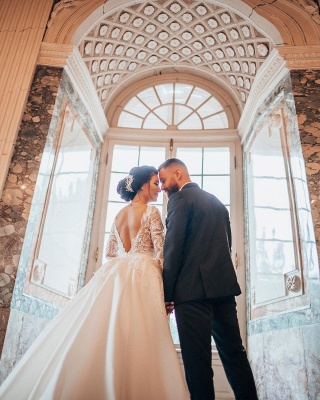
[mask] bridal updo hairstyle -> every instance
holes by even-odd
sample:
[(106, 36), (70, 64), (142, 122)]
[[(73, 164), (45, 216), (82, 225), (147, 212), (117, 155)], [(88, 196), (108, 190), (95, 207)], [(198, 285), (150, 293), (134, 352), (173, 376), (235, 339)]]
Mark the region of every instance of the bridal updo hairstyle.
[(150, 181), (153, 174), (157, 175), (158, 171), (155, 167), (144, 165), (145, 166), (134, 167), (130, 170), (129, 175), (124, 178), (120, 180), (117, 186), (117, 192), (123, 200), (127, 202), (131, 201), (135, 196), (140, 189), (141, 189), (142, 185)]

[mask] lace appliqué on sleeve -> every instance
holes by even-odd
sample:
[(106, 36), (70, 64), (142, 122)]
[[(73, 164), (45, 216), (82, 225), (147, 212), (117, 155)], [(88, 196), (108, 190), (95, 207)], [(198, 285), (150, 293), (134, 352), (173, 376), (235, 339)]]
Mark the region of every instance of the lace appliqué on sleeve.
[(163, 257), (164, 235), (164, 228), (161, 217), (160, 213), (156, 207), (152, 207), (152, 212), (150, 218), (150, 227), (151, 237), (153, 244), (155, 256), (159, 263), (159, 267), (162, 272), (163, 268)]
[(118, 254), (118, 242), (115, 233), (115, 223), (113, 223), (111, 229), (110, 233), (106, 247), (106, 257), (116, 257)]

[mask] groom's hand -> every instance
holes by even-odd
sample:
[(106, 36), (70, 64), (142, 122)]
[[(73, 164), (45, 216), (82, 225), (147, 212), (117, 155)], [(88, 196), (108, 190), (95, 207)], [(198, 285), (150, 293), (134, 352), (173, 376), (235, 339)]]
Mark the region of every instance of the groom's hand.
[(172, 313), (174, 309), (174, 302), (165, 302), (166, 314), (168, 315)]

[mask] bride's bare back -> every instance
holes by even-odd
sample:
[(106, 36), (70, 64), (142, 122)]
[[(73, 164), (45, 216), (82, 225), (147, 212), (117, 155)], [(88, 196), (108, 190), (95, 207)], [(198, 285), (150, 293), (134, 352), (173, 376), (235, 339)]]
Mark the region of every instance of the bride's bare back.
[(153, 173), (148, 181), (143, 184), (129, 205), (123, 208), (118, 214), (115, 221), (115, 225), (125, 251), (129, 252), (132, 246), (133, 241), (136, 237), (141, 227), (142, 218), (147, 209), (147, 204), (151, 201), (155, 201), (157, 198), (160, 191), (158, 178), (157, 174)]
[(146, 204), (136, 205), (132, 205), (132, 204), (125, 207), (118, 213), (115, 223), (117, 230), (123, 245), (126, 252), (129, 252), (131, 248), (133, 239), (136, 237), (141, 227), (141, 220), (147, 208)]

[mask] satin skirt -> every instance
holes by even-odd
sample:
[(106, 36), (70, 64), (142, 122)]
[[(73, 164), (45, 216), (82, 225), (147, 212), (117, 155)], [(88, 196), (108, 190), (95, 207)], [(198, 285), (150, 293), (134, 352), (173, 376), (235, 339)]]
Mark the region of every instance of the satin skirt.
[(151, 400), (187, 400), (189, 396), (185, 381), (172, 340), (164, 306), (162, 280), (157, 261), (148, 255), (127, 255), (112, 259), (102, 266), (90, 281), (48, 325), (31, 346), (0, 388), (0, 399), (7, 400)]

